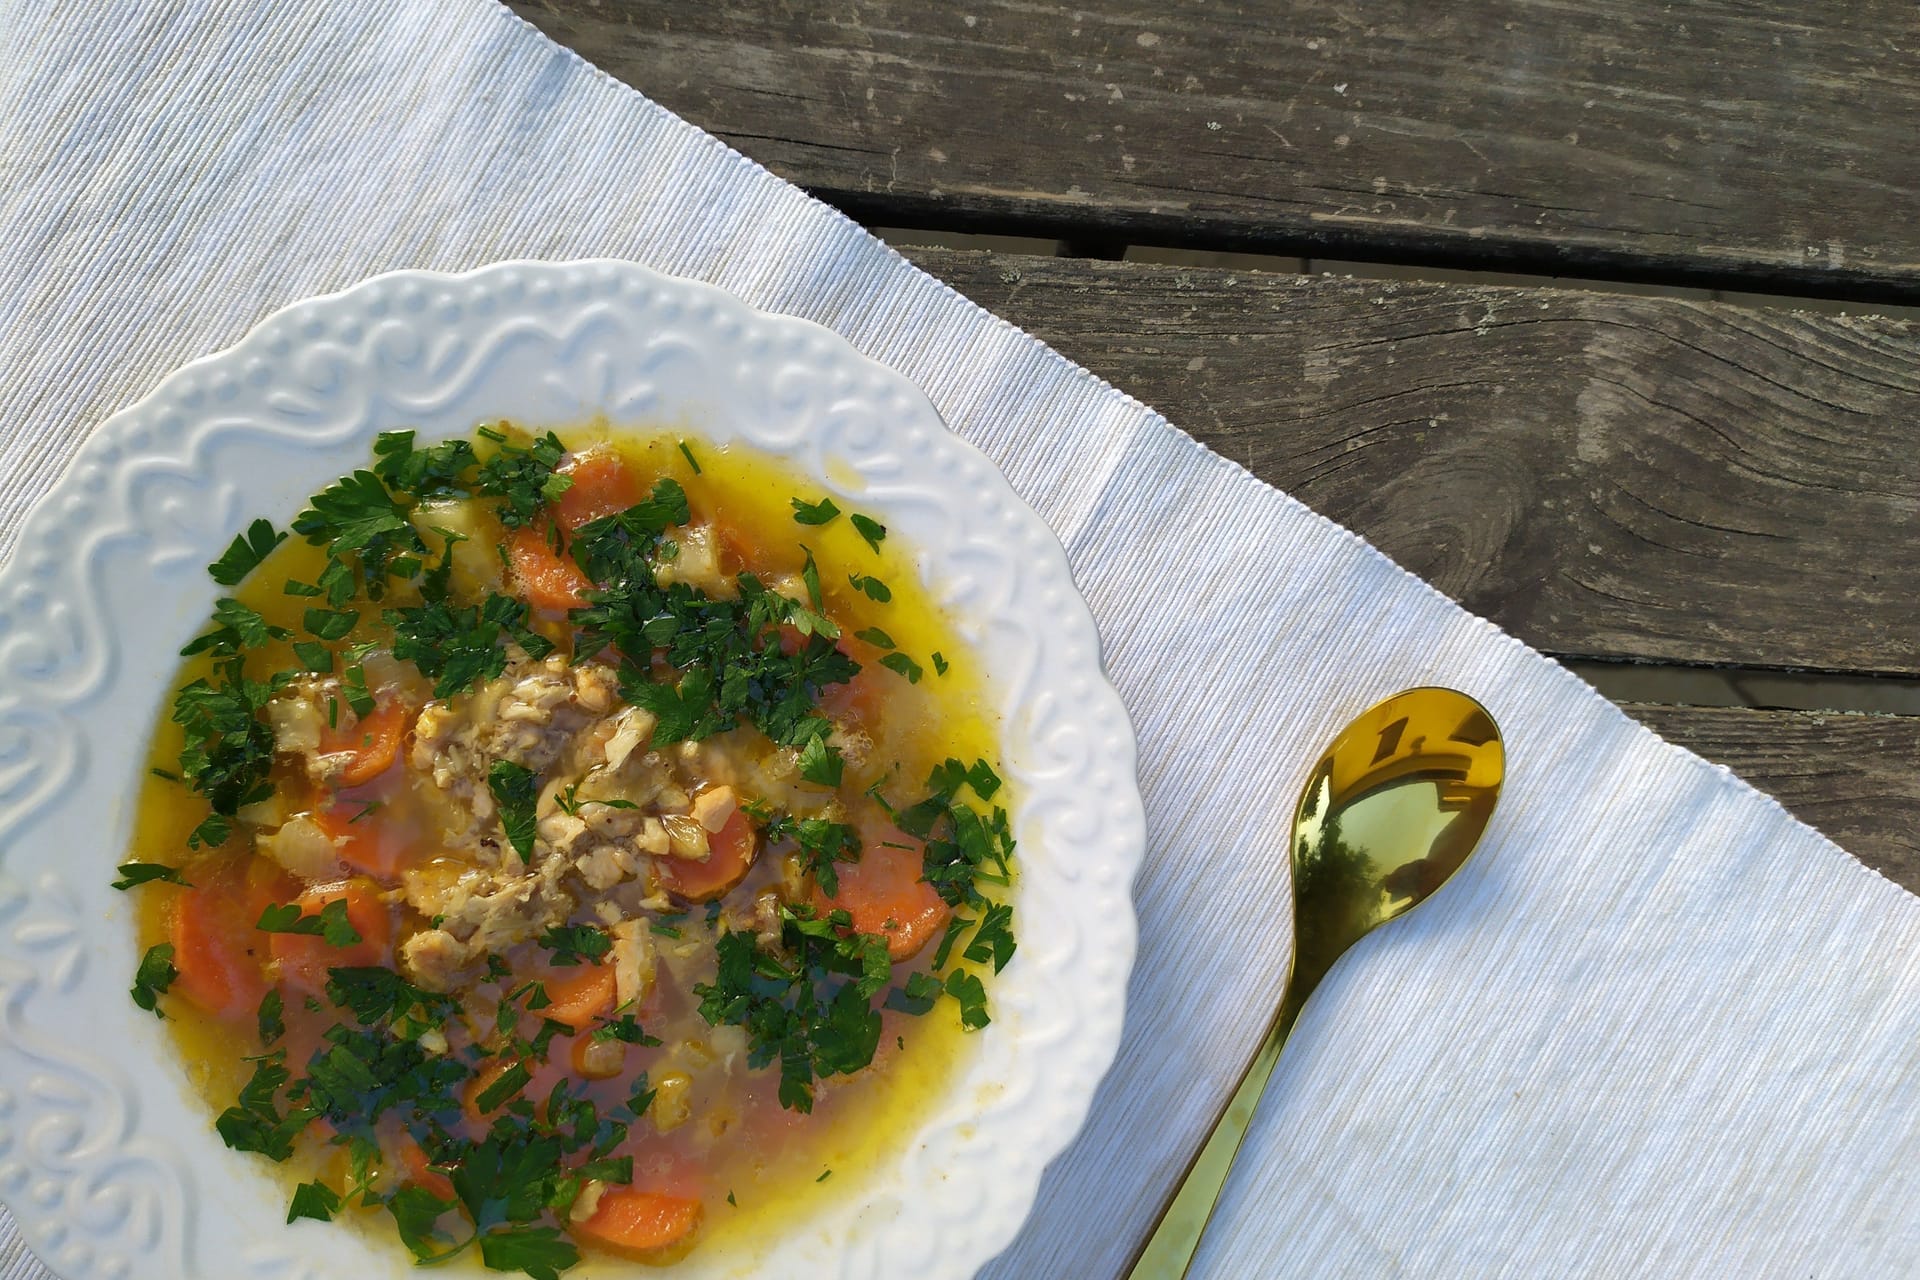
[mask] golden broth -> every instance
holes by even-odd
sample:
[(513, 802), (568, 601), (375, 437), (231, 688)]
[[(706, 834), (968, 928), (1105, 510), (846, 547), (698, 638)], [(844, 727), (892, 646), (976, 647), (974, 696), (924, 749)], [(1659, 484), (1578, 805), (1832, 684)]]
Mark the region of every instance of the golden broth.
[[(873, 765), (906, 797), (921, 795), (929, 770), (947, 758), (997, 760), (998, 726), (967, 647), (918, 582), (910, 556), (895, 538), (883, 542), (876, 555), (844, 515), (821, 527), (796, 526), (789, 498), (817, 499), (820, 489), (771, 458), (739, 446), (722, 448), (689, 439), (698, 475), (675, 435), (616, 432), (603, 423), (559, 433), (570, 449), (613, 446), (642, 477), (672, 477), (687, 490), (695, 524), (718, 513), (751, 546), (787, 548), (803, 541), (819, 562), (823, 610), (848, 633), (877, 625), (889, 633), (900, 651), (918, 656), (925, 673), (915, 686), (898, 679), (876, 742), (887, 750)], [(901, 1152), (938, 1098), (952, 1086), (966, 1040), (951, 1002), (942, 1000), (925, 1017), (884, 1010), (880, 1053), (865, 1071), (817, 1081), (814, 1114), (798, 1118), (776, 1111), (774, 1121), (801, 1130), (776, 1157), (721, 1159), (702, 1195), (706, 1219), (694, 1239), (703, 1261), (736, 1262), (744, 1271), (775, 1239), (827, 1202), (861, 1194), (873, 1172)], [(214, 1114), (229, 1105), (254, 1068), (243, 1058), (260, 1050), (251, 1023), (221, 1022), (176, 995), (162, 1002), (191, 1084)], [(205, 800), (155, 772), (144, 777), (129, 860), (198, 865), (186, 851), (187, 836), (207, 813)], [(326, 561), (324, 550), (292, 535), (233, 594), (269, 620), (298, 633), (308, 600), (282, 593), (287, 578), (312, 582)], [(137, 891), (136, 927), (141, 947), (167, 941), (174, 888), (156, 884)], [(279, 1169), (288, 1182), (345, 1170), (340, 1150), (308, 1141), (302, 1154)], [(158, 772), (176, 768), (183, 733), (163, 715), (154, 731), (148, 763)], [(288, 642), (276, 641), (249, 655), (250, 675), (298, 665)], [(882, 577), (893, 592), (890, 603), (877, 604), (849, 583), (849, 569)], [(364, 1212), (342, 1216), (370, 1228), (397, 1250), (386, 1215)], [(203, 658), (185, 661), (173, 688), (206, 674), (212, 664)], [(942, 675), (927, 658), (937, 650), (952, 665)], [(591, 1275), (605, 1271), (589, 1249), (582, 1264)], [(762, 867), (735, 894), (766, 883)], [(389, 635), (377, 624), (355, 633), (367, 639)], [(679, 1248), (647, 1260), (669, 1262), (688, 1251)], [(930, 946), (910, 965), (924, 969)], [(756, 1074), (778, 1075), (777, 1062)]]

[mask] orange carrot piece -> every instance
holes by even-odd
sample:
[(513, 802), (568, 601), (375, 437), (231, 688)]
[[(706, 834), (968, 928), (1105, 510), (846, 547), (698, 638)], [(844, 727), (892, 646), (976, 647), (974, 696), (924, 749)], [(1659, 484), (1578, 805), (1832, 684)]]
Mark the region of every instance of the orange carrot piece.
[(549, 506), (554, 518), (563, 529), (573, 532), (593, 520), (621, 512), (642, 500), (641, 482), (618, 453), (607, 450), (589, 452), (574, 456), (558, 469), (572, 481), (565, 492)]
[(853, 636), (843, 634), (835, 647), (860, 665), (860, 669), (851, 680), (822, 687), (818, 701), (821, 710), (835, 721), (851, 721), (863, 727), (871, 728), (878, 725), (889, 690), (889, 682), (902, 679), (879, 663), (884, 651)]
[(890, 957), (897, 962), (912, 957), (946, 925), (952, 911), (935, 890), (922, 879), (922, 853), (920, 843), (888, 824), (867, 837), (859, 862), (836, 864), (837, 892), (830, 898), (815, 890), (815, 907), (822, 912), (841, 908), (851, 914), (853, 931), (886, 937)]
[(674, 1244), (691, 1233), (702, 1214), (699, 1200), (612, 1184), (605, 1187), (591, 1216), (571, 1226), (575, 1233), (603, 1247), (629, 1253), (643, 1253)]
[(352, 759), (331, 781), (337, 789), (358, 786), (373, 781), (393, 765), (411, 721), (410, 709), (396, 698), (384, 698), (367, 716), (359, 718), (351, 728), (322, 730), (320, 748), (322, 754), (352, 753)]
[(569, 610), (582, 607), (586, 602), (581, 593), (593, 585), (573, 560), (549, 545), (545, 530), (531, 524), (514, 530), (507, 542), (508, 557), (518, 594), (536, 607), (553, 610)]
[(248, 914), (249, 904), (236, 877), (209, 881), (181, 892), (173, 906), (169, 938), (175, 950), (173, 962), (180, 973), (172, 989), (209, 1014), (225, 1021), (252, 1017), (269, 987), (264, 969), (266, 936), (254, 929), (259, 913)]
[(379, 899), (378, 890), (370, 881), (355, 879), (342, 886), (303, 893), (296, 901), (304, 914), (317, 915), (331, 901), (345, 899), (347, 918), (362, 940), (344, 947), (331, 947), (321, 936), (280, 933), (270, 934), (269, 951), (277, 964), (281, 981), (298, 992), (317, 995), (324, 991), (330, 968), (387, 965), (392, 952), (392, 925), (389, 907)]
[(311, 816), (316, 825), (334, 842), (341, 861), (354, 869), (383, 880), (396, 880), (410, 852), (408, 843), (391, 828), (363, 810), (372, 802), (337, 801), (315, 807)]
[(671, 858), (658, 858), (656, 864), (665, 887), (673, 894), (690, 902), (703, 902), (719, 897), (741, 881), (751, 866), (756, 852), (757, 836), (744, 811), (736, 810), (720, 830), (709, 834), (709, 858), (705, 861)]
[(430, 1163), (424, 1150), (411, 1134), (402, 1132), (397, 1144), (399, 1157), (406, 1174), (407, 1181), (444, 1200), (455, 1199), (455, 1191), (448, 1176)]
[(553, 974), (542, 979), (542, 986), (551, 1004), (534, 1012), (540, 1016), (565, 1024), (576, 1033), (586, 1030), (595, 1020), (613, 1011), (616, 992), (616, 981), (612, 966), (585, 964), (576, 972)]

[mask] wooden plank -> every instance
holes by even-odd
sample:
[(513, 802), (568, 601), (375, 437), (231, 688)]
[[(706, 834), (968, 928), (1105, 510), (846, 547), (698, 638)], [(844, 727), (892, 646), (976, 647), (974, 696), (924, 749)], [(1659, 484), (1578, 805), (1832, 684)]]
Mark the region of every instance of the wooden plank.
[(1920, 222), (1890, 214), (1920, 202), (1920, 61), (1910, 0), (1668, 4), (1647, 0), (1483, 0), (1468, 6), (1392, 0), (1357, 6), (1334, 0), (1089, 0), (1072, 6), (1009, 0), (930, 5), (920, 0), (697, 0), (514, 0), (514, 8), (548, 34), (784, 175), (870, 222), (1032, 232), (1362, 259), (1420, 261), (1539, 273), (1603, 274), (1896, 301), (1920, 298)]
[(1920, 325), (1900, 320), (1751, 310), (1713, 303), (1560, 290), (1387, 283), (916, 249), (913, 260), (1152, 406), (1207, 444), (1368, 538), (1405, 566), (1535, 646), (1563, 656), (1915, 675), (1920, 666), (1920, 478)]
[(1729, 768), (1781, 801), (1786, 808), (1895, 882), (1920, 894), (1920, 718), (1664, 706), (1633, 702), (1622, 708), (1667, 738)]

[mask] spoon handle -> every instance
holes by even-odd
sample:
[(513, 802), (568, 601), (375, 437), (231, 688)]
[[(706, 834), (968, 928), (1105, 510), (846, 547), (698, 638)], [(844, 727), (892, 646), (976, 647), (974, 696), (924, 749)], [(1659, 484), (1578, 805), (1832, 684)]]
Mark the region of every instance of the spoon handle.
[(1130, 1280), (1178, 1280), (1186, 1275), (1275, 1065), (1300, 1008), (1295, 989), (1290, 989), (1233, 1095), (1128, 1276)]

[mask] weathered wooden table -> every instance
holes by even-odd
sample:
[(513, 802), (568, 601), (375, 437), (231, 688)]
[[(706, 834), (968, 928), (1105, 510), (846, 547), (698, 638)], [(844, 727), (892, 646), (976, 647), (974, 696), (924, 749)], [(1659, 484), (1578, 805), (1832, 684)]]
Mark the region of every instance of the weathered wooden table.
[[(1920, 716), (1804, 709), (1920, 705), (1920, 333), (1903, 313), (1920, 299), (1920, 25), (1908, 0), (1662, 4), (1649, 0), (1478, 0), (1462, 5), (1324, 0), (1095, 0), (1073, 7), (1019, 0), (783, 0), (515, 0), (522, 16), (615, 75), (869, 225), (1052, 237), (1060, 256), (912, 249), (916, 263), (1153, 406), (1208, 444), (1365, 537), (1458, 600), (1615, 691), (1635, 688), (1625, 664), (1658, 664), (1663, 701), (1623, 696), (1624, 708), (1670, 738), (1733, 768), (1890, 877), (1920, 892)], [(1428, 278), (1472, 271), (1567, 276), (1558, 285), (1342, 278), (1142, 263), (1141, 245), (1417, 265)], [(1753, 706), (1700, 706), (1692, 687), (1757, 691)], [(1708, 290), (1802, 295), (1816, 311), (1714, 296)]]

